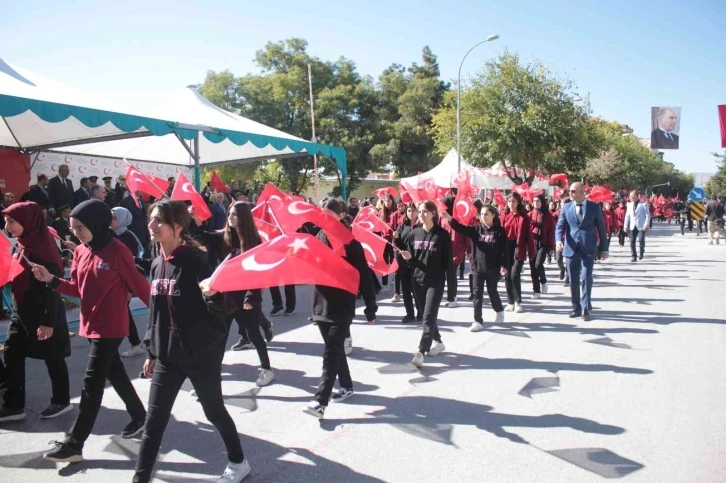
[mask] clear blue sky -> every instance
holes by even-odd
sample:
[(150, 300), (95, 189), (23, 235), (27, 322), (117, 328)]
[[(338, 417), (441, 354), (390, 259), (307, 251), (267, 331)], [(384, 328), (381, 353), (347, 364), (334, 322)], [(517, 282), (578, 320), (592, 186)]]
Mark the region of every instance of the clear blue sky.
[(384, 68), (394, 62), (406, 65), (419, 60), (422, 46), (429, 45), (438, 57), (444, 79), (455, 79), (461, 57), (473, 45), (494, 32), (502, 37), (473, 51), (463, 67), (464, 78), (480, 69), (483, 63), (506, 48), (526, 59), (536, 59), (575, 81), (583, 94), (590, 94), (594, 114), (631, 125), (639, 137), (650, 136), (650, 106), (682, 106), (681, 150), (667, 151), (664, 158), (686, 172), (715, 172), (712, 151), (721, 151), (716, 104), (726, 104), (726, 0), (679, 1), (613, 0), (604, 2), (524, 0), (501, 2), (447, 0), (443, 2), (383, 1), (347, 2), (343, 5), (319, 1), (239, 1), (219, 0), (212, 2), (133, 0), (122, 2), (73, 0), (67, 1), (6, 1), (0, 19), (0, 55), (7, 61), (81, 89), (93, 92), (181, 87), (202, 81), (207, 70), (229, 69), (237, 75), (257, 71), (252, 61), (254, 52), (268, 42), (299, 36), (309, 41), (309, 53), (329, 61), (343, 55), (355, 61), (360, 72), (377, 77)]

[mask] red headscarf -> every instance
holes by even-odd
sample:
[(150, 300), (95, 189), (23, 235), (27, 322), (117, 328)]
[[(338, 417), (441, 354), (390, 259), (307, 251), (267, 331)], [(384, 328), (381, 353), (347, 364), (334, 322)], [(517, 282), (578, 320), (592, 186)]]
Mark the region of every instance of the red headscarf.
[[(23, 234), (17, 239), (21, 250), (20, 253), (28, 257), (57, 265), (59, 269), (63, 271), (63, 266), (58, 248), (46, 224), (41, 207), (33, 202), (19, 202), (3, 210), (2, 214), (12, 218), (23, 226)], [(19, 257), (20, 262), (26, 269), (12, 281), (13, 293), (17, 301), (22, 303), (25, 293), (30, 286), (31, 268), (23, 258)]]

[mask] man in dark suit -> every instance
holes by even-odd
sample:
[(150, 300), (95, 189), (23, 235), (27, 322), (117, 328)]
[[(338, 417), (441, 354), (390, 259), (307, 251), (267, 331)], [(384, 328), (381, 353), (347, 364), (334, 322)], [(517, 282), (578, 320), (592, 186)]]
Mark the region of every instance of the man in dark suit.
[(34, 202), (42, 207), (49, 209), (50, 207), (50, 196), (48, 186), (49, 181), (48, 176), (40, 172), (37, 176), (37, 183), (30, 187), (29, 191), (21, 198), (21, 201), (27, 201)]
[(570, 318), (582, 316), (585, 321), (590, 321), (591, 297), (593, 278), (593, 268), (597, 245), (596, 230), (599, 236), (599, 247), (602, 260), (606, 260), (608, 256), (608, 244), (602, 211), (597, 203), (586, 200), (584, 185), (579, 182), (571, 184), (570, 193), (573, 201), (563, 206), (557, 223), (555, 236), (557, 251), (562, 251), (566, 261), (567, 271), (571, 281), (570, 287), (573, 310), (570, 314)]
[(208, 223), (209, 228), (214, 231), (222, 229), (225, 227), (227, 215), (224, 205), (225, 198), (223, 193), (214, 193), (210, 199), (210, 209), (212, 216)]
[(679, 149), (679, 136), (673, 132), (675, 130), (678, 120), (677, 112), (669, 108), (662, 108), (657, 113), (656, 117), (658, 128), (652, 131), (651, 136), (651, 148), (656, 149)]
[(70, 241), (78, 245), (81, 243), (73, 234), (70, 228), (69, 220), (71, 211), (70, 206), (67, 205), (57, 208), (57, 215), (51, 225), (56, 231), (62, 241)]
[[(147, 225), (148, 224), (147, 217), (148, 204), (142, 200), (142, 191), (136, 191), (135, 195), (130, 195), (121, 200), (119, 206), (123, 207), (130, 211), (132, 216), (132, 222), (128, 229), (136, 235), (145, 252), (148, 253), (149, 249), (149, 241), (150, 237)], [(135, 198), (139, 201), (140, 207), (136, 206)]]
[(91, 182), (89, 178), (83, 177), (80, 181), (80, 187), (75, 191), (74, 196), (74, 207), (81, 203), (87, 200), (91, 199), (90, 192)]
[(72, 181), (68, 179), (69, 169), (67, 165), (63, 164), (59, 167), (58, 176), (54, 177), (49, 181), (48, 188), (50, 199), (51, 208), (57, 209), (59, 207), (66, 205), (73, 207), (74, 195), (74, 191)]

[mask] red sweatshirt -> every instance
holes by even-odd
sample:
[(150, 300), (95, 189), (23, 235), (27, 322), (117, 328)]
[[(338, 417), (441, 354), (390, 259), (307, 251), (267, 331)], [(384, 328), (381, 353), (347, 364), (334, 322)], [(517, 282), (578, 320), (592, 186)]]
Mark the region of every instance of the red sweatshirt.
[(93, 252), (86, 245), (80, 245), (75, 249), (71, 272), (71, 280), (57, 279), (50, 285), (63, 295), (81, 298), (80, 335), (89, 339), (106, 338), (123, 338), (129, 335), (129, 324), (127, 306), (129, 289), (148, 307), (151, 288), (146, 278), (137, 271), (131, 252), (118, 239), (114, 239), (100, 251)]
[(405, 219), (405, 213), (402, 213), (398, 211), (396, 211), (391, 215), (390, 222), (391, 230), (396, 231), (399, 225), (401, 225)]
[(507, 235), (507, 241), (517, 241), (515, 259), (521, 261), (526, 260), (528, 249), (528, 242), (530, 229), (529, 224), (529, 217), (521, 215), (517, 213), (504, 213), (500, 215), (500, 219)]
[(616, 221), (615, 216), (612, 211), (603, 210), (603, 216), (605, 227), (607, 237), (610, 238), (612, 232), (616, 227)]
[(549, 211), (540, 212), (536, 210), (532, 210), (529, 214), (530, 222), (530, 228), (531, 238), (530, 247), (536, 256), (535, 243), (538, 239), (541, 246), (546, 246), (553, 250), (555, 246), (555, 227), (556, 221)]
[(624, 225), (624, 222), (626, 214), (626, 209), (624, 208), (619, 207), (615, 209), (615, 219), (616, 225), (614, 226), (618, 229), (622, 229)]
[(441, 226), (450, 234), (451, 240), (451, 252), (454, 264), (458, 266), (464, 261), (468, 245), (469, 238), (455, 231), (447, 221), (441, 216), (439, 220)]

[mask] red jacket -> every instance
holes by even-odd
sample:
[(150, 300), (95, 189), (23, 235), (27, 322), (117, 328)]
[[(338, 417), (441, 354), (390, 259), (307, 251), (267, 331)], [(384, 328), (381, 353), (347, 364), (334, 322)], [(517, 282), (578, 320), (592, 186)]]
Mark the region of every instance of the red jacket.
[(505, 213), (500, 215), (501, 222), (507, 236), (507, 241), (516, 241), (515, 259), (519, 261), (524, 261), (527, 257), (530, 228), (529, 217), (514, 213)]
[(614, 229), (617, 229), (616, 222), (615, 214), (611, 211), (603, 210), (603, 216), (605, 227), (607, 237), (610, 238), (611, 234)]
[(391, 215), (390, 222), (391, 230), (396, 231), (399, 225), (402, 224), (405, 218), (405, 213), (402, 213), (398, 211), (396, 211)]
[(615, 219), (616, 225), (614, 226), (618, 229), (622, 229), (624, 225), (624, 222), (626, 214), (626, 209), (618, 206), (619, 207), (615, 209)]
[(56, 278), (58, 285), (53, 287), (60, 293), (81, 299), (80, 328), (80, 335), (89, 339), (106, 338), (123, 338), (129, 335), (129, 323), (127, 306), (129, 290), (147, 306), (149, 306), (150, 286), (146, 278), (137, 271), (131, 252), (118, 239), (114, 239), (107, 245), (96, 253), (84, 245), (80, 245), (76, 248), (71, 269), (71, 280)]
[(541, 215), (537, 210), (533, 210), (529, 213), (530, 223), (530, 232), (532, 236), (530, 238), (530, 249), (532, 249), (533, 256), (536, 256), (535, 242), (540, 239), (540, 245), (554, 249), (555, 245), (555, 220), (551, 212), (547, 210), (543, 211)]
[(444, 217), (440, 217), (439, 220), (442, 227), (450, 234), (451, 240), (451, 251), (454, 264), (458, 266), (464, 261), (469, 238), (455, 231)]

